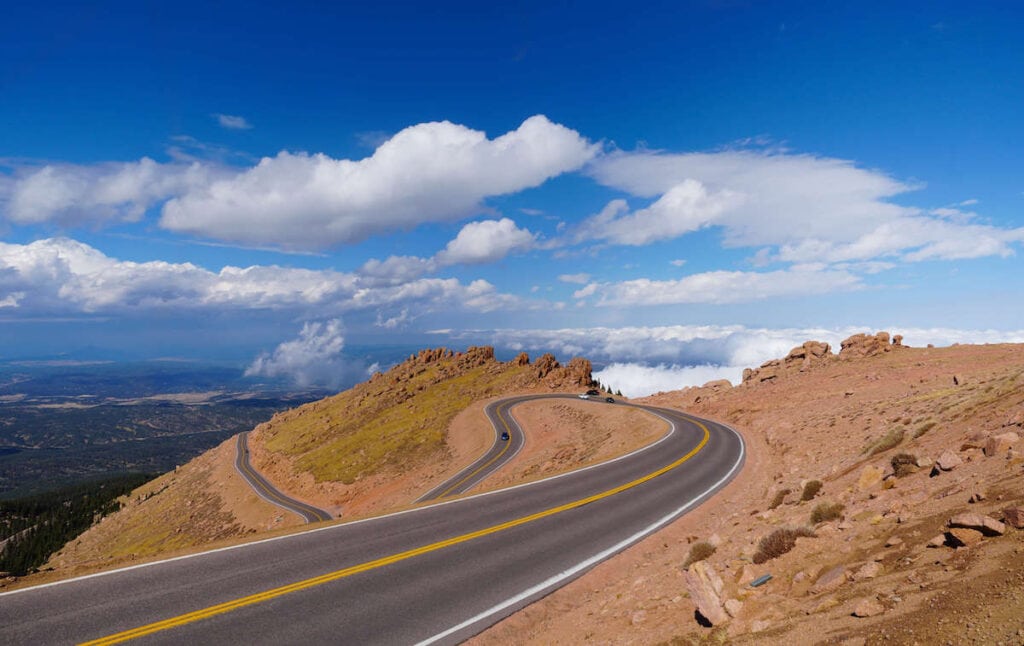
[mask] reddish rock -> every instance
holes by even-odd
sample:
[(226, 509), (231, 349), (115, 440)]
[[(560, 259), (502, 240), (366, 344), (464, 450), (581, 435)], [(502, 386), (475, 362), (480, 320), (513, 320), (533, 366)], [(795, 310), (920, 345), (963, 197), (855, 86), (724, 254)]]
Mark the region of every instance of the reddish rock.
[(852, 359), (873, 356), (891, 351), (895, 348), (902, 348), (902, 336), (899, 344), (890, 344), (890, 336), (888, 332), (881, 331), (874, 335), (864, 334), (856, 334), (842, 341), (839, 355), (840, 359)]
[(858, 489), (861, 491), (867, 491), (882, 482), (885, 473), (883, 469), (876, 466), (868, 465), (862, 469), (858, 482)]
[(966, 547), (979, 543), (983, 538), (983, 534), (979, 531), (973, 529), (961, 528), (953, 528), (946, 533), (947, 543), (953, 547)]
[(990, 437), (987, 441), (984, 447), (984, 451), (985, 455), (990, 457), (1008, 452), (1016, 443), (1020, 441), (1020, 436), (1014, 432), (1006, 432)]
[(952, 528), (963, 528), (976, 530), (988, 536), (996, 536), (1003, 535), (1006, 530), (1005, 524), (990, 517), (975, 513), (970, 512), (966, 512), (955, 515), (948, 522), (948, 526)]
[(723, 609), (721, 595), (724, 586), (721, 580), (711, 565), (704, 561), (700, 561), (691, 565), (685, 576), (686, 585), (692, 599), (699, 613), (709, 622), (713, 625), (718, 625), (728, 621), (728, 616)]
[(1020, 507), (1008, 507), (1002, 511), (1003, 519), (1005, 523), (1017, 529), (1024, 529), (1024, 508)]
[(956, 452), (948, 449), (942, 453), (936, 461), (936, 466), (943, 471), (950, 471), (956, 467), (962, 465), (963, 461)]
[(512, 363), (517, 366), (524, 366), (529, 364), (529, 355), (525, 352), (520, 352), (515, 358)]
[(881, 614), (885, 612), (885, 607), (876, 599), (872, 598), (868, 598), (860, 601), (856, 606), (852, 614), (856, 617), (861, 618), (873, 617)]
[(946, 543), (946, 534), (939, 534), (927, 542), (927, 547), (932, 548), (938, 548), (944, 546)]
[(818, 594), (833, 591), (847, 582), (849, 574), (845, 566), (840, 565), (829, 570), (819, 577), (809, 591), (813, 594)]

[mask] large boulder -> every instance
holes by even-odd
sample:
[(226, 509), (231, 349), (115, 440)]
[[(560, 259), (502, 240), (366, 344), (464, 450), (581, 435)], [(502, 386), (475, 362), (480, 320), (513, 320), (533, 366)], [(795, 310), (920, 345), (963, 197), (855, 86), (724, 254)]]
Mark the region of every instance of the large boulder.
[(712, 566), (705, 561), (698, 561), (690, 566), (685, 575), (686, 584), (691, 598), (695, 604), (698, 612), (709, 622), (713, 625), (719, 625), (728, 621), (729, 617), (723, 608), (722, 598), (721, 597), (724, 586), (722, 581)]
[(949, 471), (963, 464), (962, 460), (956, 452), (947, 449), (940, 455), (936, 461), (936, 466), (943, 471)]

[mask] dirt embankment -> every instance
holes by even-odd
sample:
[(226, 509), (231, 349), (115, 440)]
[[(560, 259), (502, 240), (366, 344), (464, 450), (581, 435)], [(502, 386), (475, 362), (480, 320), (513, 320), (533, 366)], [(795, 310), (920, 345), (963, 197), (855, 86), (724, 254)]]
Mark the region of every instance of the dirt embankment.
[[(706, 505), (562, 589), (473, 639), (473, 644), (525, 643), (670, 644), (735, 643), (839, 644), (1024, 643), (1024, 532), (1014, 528), (1024, 517), (1024, 345), (907, 348), (883, 335), (864, 335), (835, 355), (822, 343), (795, 348), (790, 356), (749, 372), (743, 386), (718, 383), (649, 397), (649, 403), (683, 409), (731, 424), (743, 431), (749, 452), (745, 471)], [(762, 540), (781, 529), (809, 530), (814, 536), (796, 538), (789, 553), (762, 552)], [(691, 552), (711, 553), (700, 565), (683, 568)], [(714, 618), (714, 628), (698, 622), (698, 609)], [(770, 573), (768, 583), (751, 589), (751, 580)]]

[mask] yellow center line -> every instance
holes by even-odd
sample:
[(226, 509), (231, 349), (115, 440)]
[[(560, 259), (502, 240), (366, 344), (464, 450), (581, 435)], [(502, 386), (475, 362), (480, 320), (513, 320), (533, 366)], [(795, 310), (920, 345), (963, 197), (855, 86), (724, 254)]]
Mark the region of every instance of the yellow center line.
[[(259, 475), (249, 464), (247, 459), (243, 459), (238, 461), (243, 470), (251, 476), (250, 484), (266, 494), (268, 496), (279, 503), (288, 511), (294, 511), (291, 507), (300, 507), (317, 517), (321, 521), (331, 520), (325, 517), (320, 512), (300, 501), (286, 498), (281, 494), (271, 489), (260, 480)], [(237, 449), (241, 449), (242, 439), (240, 435)]]
[[(499, 453), (490, 460), (440, 493), (436, 498), (441, 498), (445, 496), (450, 492), (476, 475), (502, 457), (511, 445), (511, 430), (502, 414), (502, 406), (495, 408), (498, 416), (505, 428), (510, 435), (510, 440), (506, 442), (505, 446)], [(506, 413), (509, 405), (504, 406)]]
[(680, 466), (702, 450), (711, 436), (706, 426), (696, 419), (688, 418), (702, 429), (704, 434), (698, 445), (685, 455), (668, 465), (632, 481), (593, 495), (536, 513), (486, 528), (315, 577), (247, 596), (167, 619), (83, 643), (82, 646), (116, 644), (194, 622), (299, 591), (307, 589), (414, 557), (490, 535), (593, 503), (641, 485)]

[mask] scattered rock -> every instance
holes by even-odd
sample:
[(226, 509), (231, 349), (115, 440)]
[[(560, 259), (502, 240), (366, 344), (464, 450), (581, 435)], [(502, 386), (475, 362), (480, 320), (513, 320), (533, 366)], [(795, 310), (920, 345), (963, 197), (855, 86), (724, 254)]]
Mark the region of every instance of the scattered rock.
[(761, 632), (768, 629), (772, 624), (767, 620), (756, 620), (751, 623), (751, 627), (750, 629), (752, 633)]
[(700, 561), (691, 565), (685, 576), (687, 588), (698, 612), (709, 622), (713, 625), (719, 625), (729, 620), (722, 606), (721, 595), (723, 588), (723, 583), (711, 565), (704, 561)]
[(946, 534), (939, 534), (927, 542), (927, 547), (932, 548), (938, 548), (944, 546), (946, 543)]
[(1006, 432), (990, 437), (987, 441), (984, 447), (984, 452), (986, 456), (991, 457), (1008, 452), (1016, 443), (1020, 441), (1020, 436), (1014, 432)]
[(724, 607), (728, 615), (733, 618), (737, 617), (741, 611), (744, 603), (736, 599), (729, 599), (725, 602)]
[(936, 466), (943, 471), (950, 471), (964, 463), (957, 453), (948, 449), (942, 453), (936, 461)]
[(973, 529), (961, 528), (953, 528), (948, 531), (946, 535), (947, 540), (946, 543), (953, 547), (967, 547), (979, 543), (983, 538), (983, 534), (979, 531)]
[(964, 381), (962, 375), (956, 374), (954, 374), (952, 378), (953, 384), (957, 386), (958, 386), (964, 383)]
[(918, 456), (915, 461), (915, 465), (919, 468), (923, 469), (933, 466), (934, 462), (932, 459), (924, 456)]
[(862, 469), (858, 482), (858, 490), (865, 491), (872, 488), (882, 482), (884, 475), (884, 470), (878, 466), (868, 465)]
[(984, 501), (986, 498), (984, 494), (980, 492), (974, 492), (968, 500), (968, 504), (975, 504), (979, 502)]
[(976, 530), (988, 536), (999, 536), (1005, 534), (1006, 528), (1005, 524), (990, 517), (975, 513), (966, 512), (955, 515), (948, 522), (948, 526), (952, 528), (963, 528)]
[(713, 547), (717, 548), (721, 546), (723, 541), (721, 537), (717, 533), (713, 533), (707, 538), (706, 542), (710, 544)]
[(882, 566), (880, 563), (872, 561), (864, 565), (855, 572), (852, 578), (856, 581), (867, 579), (872, 579), (881, 574)]
[(871, 598), (867, 598), (860, 601), (856, 606), (852, 614), (856, 617), (861, 618), (873, 617), (881, 614), (885, 612), (885, 608), (877, 599)]
[(1002, 510), (1003, 519), (1005, 523), (1017, 529), (1024, 529), (1024, 508), (1020, 507), (1009, 507)]
[(891, 536), (885, 543), (885, 547), (889, 548), (899, 546), (903, 544), (903, 540), (896, 536)]
[(833, 591), (848, 581), (848, 572), (845, 566), (840, 565), (829, 570), (819, 577), (809, 591), (813, 594), (817, 594)]

